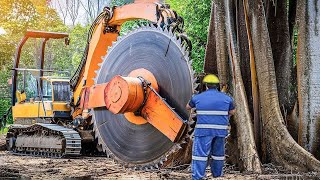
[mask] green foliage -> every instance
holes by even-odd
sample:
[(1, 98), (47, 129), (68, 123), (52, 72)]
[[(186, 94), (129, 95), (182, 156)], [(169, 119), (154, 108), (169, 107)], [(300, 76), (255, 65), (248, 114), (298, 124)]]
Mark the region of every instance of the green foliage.
[[(0, 36), (0, 87), (10, 87), (7, 85), (7, 81), (11, 76), (11, 69), (13, 66), (15, 52), (17, 46), (27, 30), (34, 30), (60, 32), (68, 32), (71, 41), (69, 46), (64, 45), (64, 40), (55, 40), (51, 39), (47, 42), (45, 52), (45, 69), (50, 69), (66, 71), (70, 72), (70, 76), (74, 72), (81, 59), (86, 43), (89, 26), (84, 27), (80, 25), (76, 25), (75, 27), (69, 27), (63, 24), (55, 10), (48, 7), (45, 0), (5, 0), (0, 2), (1, 11), (0, 12), (0, 27), (6, 31), (6, 34)], [(38, 68), (39, 63), (42, 39), (37, 39), (29, 38), (25, 45), (23, 47), (19, 67), (23, 68)], [(3, 97), (0, 91), (0, 115), (10, 107), (11, 100)], [(26, 90), (35, 88), (35, 83), (27, 83), (27, 88)], [(32, 82), (32, 77), (29, 72), (27, 76), (27, 82)], [(18, 84), (18, 89), (22, 89), (22, 83)], [(22, 77), (20, 72), (19, 81), (22, 82)], [(58, 76), (62, 74), (54, 74)]]
[(87, 41), (87, 34), (90, 27), (89, 25), (88, 25), (84, 27), (78, 24), (74, 27), (71, 29), (66, 30), (69, 31), (70, 45), (66, 46), (63, 41), (64, 40), (51, 40), (48, 50), (46, 52), (47, 61), (51, 58), (52, 63), (47, 63), (48, 67), (45, 68), (47, 69), (51, 69), (65, 71), (69, 71), (71, 76), (73, 74), (81, 60)]
[[(7, 98), (0, 98), (0, 105), (1, 103), (0, 110), (0, 120), (2, 117), (7, 111), (10, 108), (11, 104), (11, 99)], [(11, 113), (7, 119), (6, 125), (7, 124), (12, 124), (13, 120), (12, 122), (12, 118)]]
[(205, 51), (207, 40), (208, 29), (211, 11), (211, 0), (167, 0), (166, 3), (170, 4), (171, 8), (177, 12), (180, 16), (184, 18), (185, 24), (185, 30), (188, 36), (192, 42), (193, 50), (192, 49), (193, 68), (198, 72), (202, 72), (203, 70)]

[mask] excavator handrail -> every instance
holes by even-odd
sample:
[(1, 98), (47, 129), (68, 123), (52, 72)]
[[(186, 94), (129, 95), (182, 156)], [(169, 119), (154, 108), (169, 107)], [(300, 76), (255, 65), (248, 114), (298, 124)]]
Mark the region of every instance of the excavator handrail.
[[(17, 70), (16, 70), (19, 66), (21, 51), (23, 46), (28, 39), (29, 38), (41, 38), (43, 39), (41, 47), (40, 64), (40, 69), (43, 69), (44, 65), (44, 55), (46, 42), (50, 39), (58, 39), (67, 38), (70, 36), (66, 33), (56, 32), (36, 31), (31, 30), (27, 30), (24, 37), (23, 37), (18, 46), (15, 54), (15, 58), (12, 75), (12, 101), (11, 103), (13, 107), (15, 105), (16, 97), (16, 92), (17, 84), (16, 86), (17, 76)], [(65, 43), (68, 44), (70, 40), (66, 39)], [(43, 76), (43, 71), (40, 71), (40, 76)], [(40, 86), (42, 86), (42, 82), (40, 82)]]
[(55, 73), (53, 72), (60, 73), (64, 73), (70, 76), (70, 72), (68, 71), (51, 70), (43, 69), (37, 69), (21, 68), (15, 68), (10, 70), (21, 71), (36, 72), (50, 72)]
[(25, 33), (25, 37), (36, 38), (46, 38), (51, 39), (49, 38), (54, 39), (60, 39), (69, 37), (69, 34), (68, 33), (56, 32), (39, 31), (29, 30), (27, 30), (26, 35)]

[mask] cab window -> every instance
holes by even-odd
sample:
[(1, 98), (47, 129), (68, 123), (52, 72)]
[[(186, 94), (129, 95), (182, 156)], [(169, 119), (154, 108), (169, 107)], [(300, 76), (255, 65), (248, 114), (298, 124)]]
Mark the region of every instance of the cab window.
[(54, 101), (70, 101), (70, 86), (68, 82), (52, 82), (54, 97)]
[(52, 90), (51, 83), (48, 81), (44, 80), (43, 83), (43, 87), (42, 85), (43, 91), (42, 91), (43, 93), (43, 100), (46, 101), (52, 101)]

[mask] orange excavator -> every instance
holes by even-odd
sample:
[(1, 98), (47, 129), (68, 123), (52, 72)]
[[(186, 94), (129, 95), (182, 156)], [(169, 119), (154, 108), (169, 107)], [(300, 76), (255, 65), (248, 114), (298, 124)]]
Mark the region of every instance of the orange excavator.
[[(137, 0), (133, 3), (111, 9), (106, 7), (93, 23), (89, 31), (87, 46), (79, 66), (69, 82), (71, 95), (70, 102), (62, 105), (65, 112), (69, 112), (69, 117), (56, 117), (54, 113), (46, 113), (46, 107), (51, 107), (51, 112), (61, 112), (54, 109), (55, 99), (44, 102), (41, 97), (36, 109), (28, 110), (29, 105), (22, 108), (21, 104), (29, 102), (25, 97), (23, 103), (13, 95), (12, 111), (15, 122), (32, 119), (31, 124), (23, 125), (16, 123), (10, 128), (7, 137), (8, 148), (12, 153), (45, 156), (60, 156), (85, 154), (93, 146), (127, 167), (142, 168), (158, 168), (170, 165), (178, 165), (188, 163), (191, 158), (190, 149), (192, 128), (188, 125), (189, 112), (184, 108), (195, 89), (195, 79), (190, 60), (191, 43), (183, 32), (183, 19), (167, 5), (162, 4), (154, 0)], [(149, 21), (149, 25), (142, 26), (122, 36), (119, 36), (122, 24), (128, 21), (142, 19)], [(22, 109), (26, 111), (37, 111), (36, 115), (24, 116), (19, 113)], [(52, 86), (52, 94), (60, 90), (55, 84), (54, 78), (49, 78)], [(13, 70), (13, 80), (17, 77), (16, 65)], [(49, 79), (40, 75), (39, 79)], [(49, 120), (49, 123), (44, 123), (44, 119)], [(40, 68), (40, 72), (46, 71)], [(13, 81), (13, 86), (17, 83)]]

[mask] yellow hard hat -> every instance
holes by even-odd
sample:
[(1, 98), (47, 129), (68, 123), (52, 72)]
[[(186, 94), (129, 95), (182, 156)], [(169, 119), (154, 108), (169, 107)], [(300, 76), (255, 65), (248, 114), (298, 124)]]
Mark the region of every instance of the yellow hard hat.
[(216, 84), (220, 83), (219, 82), (219, 78), (215, 75), (213, 74), (210, 74), (206, 75), (203, 79), (203, 83)]

